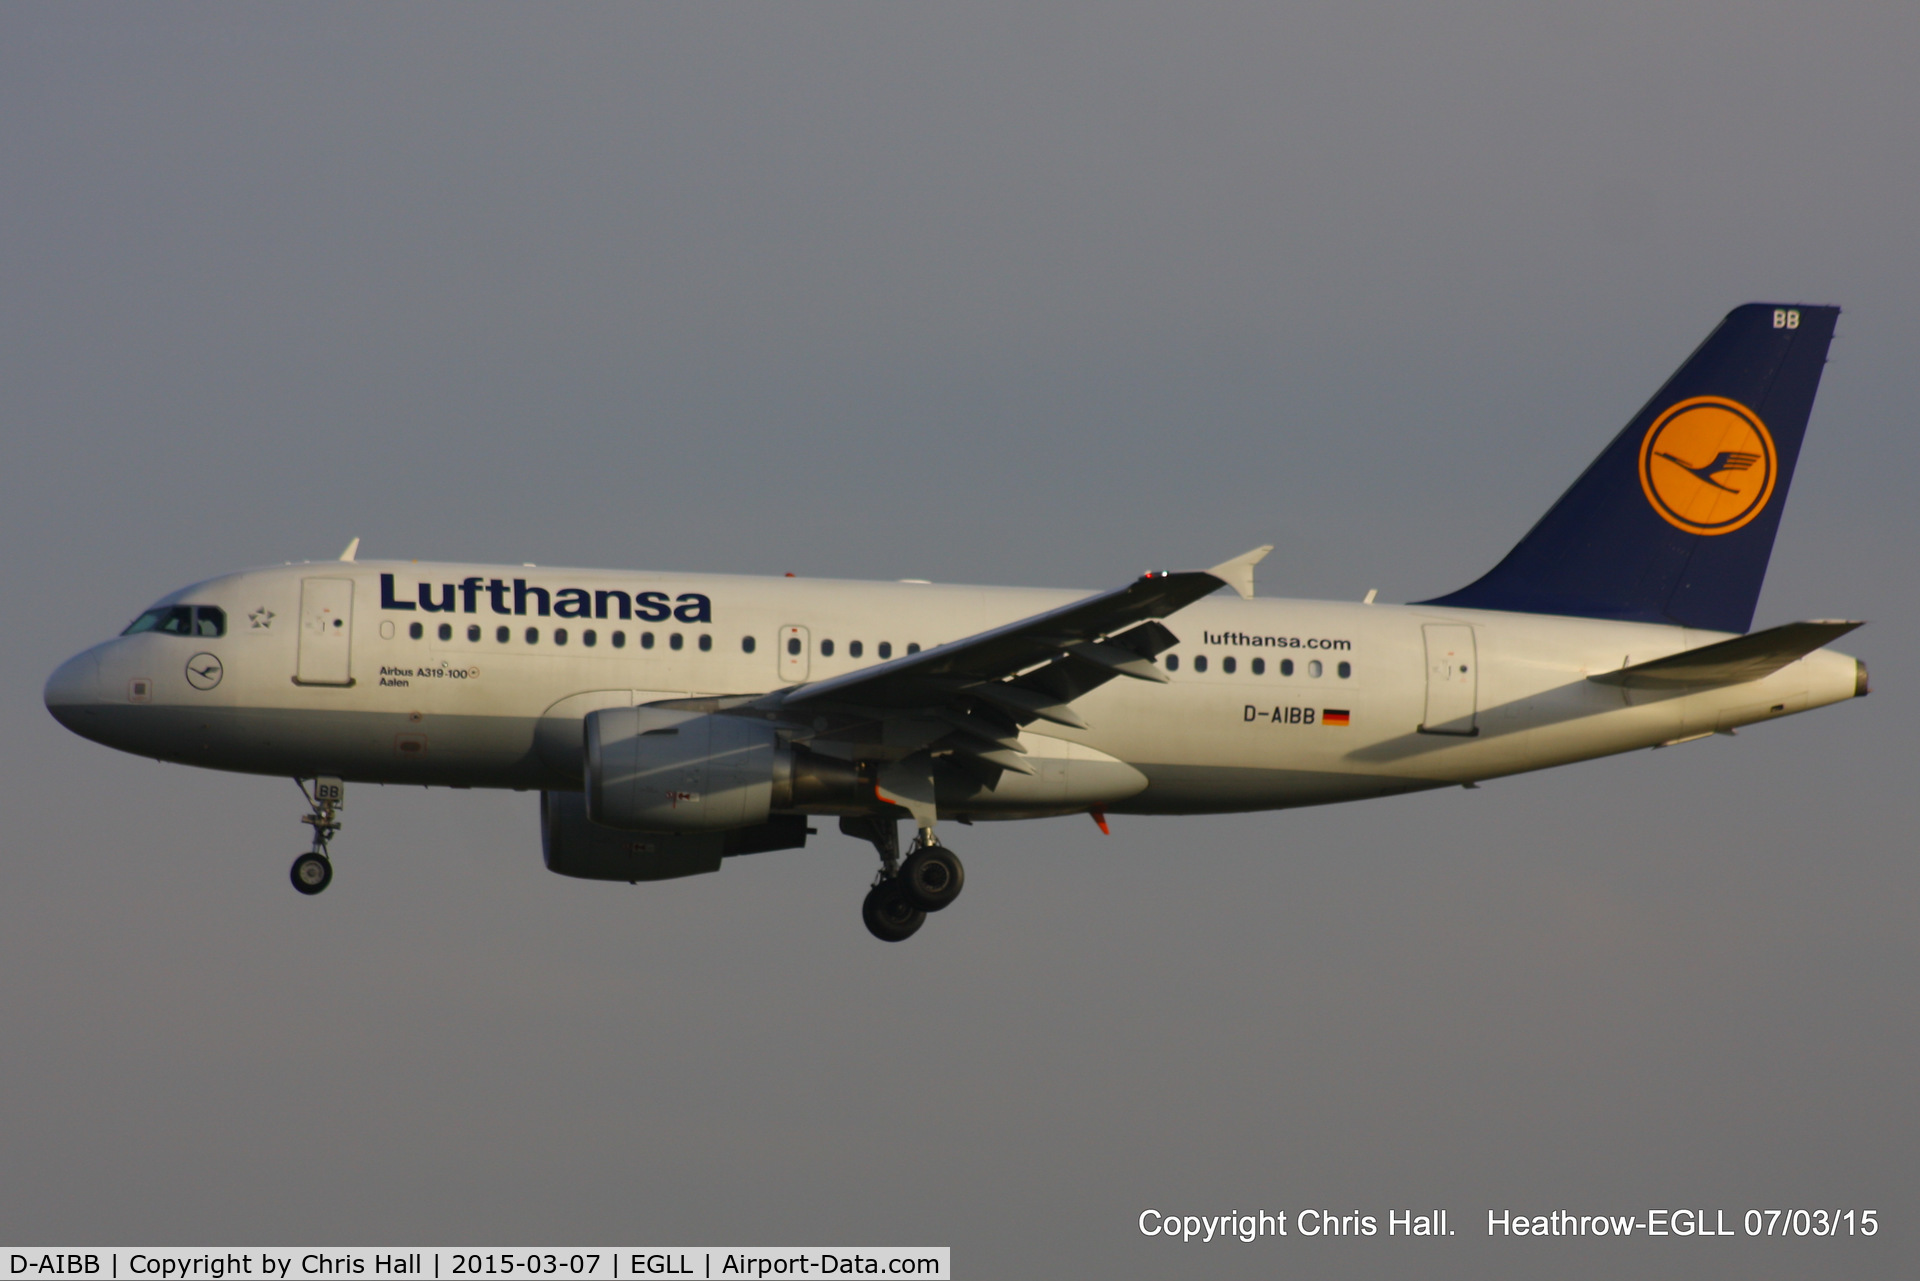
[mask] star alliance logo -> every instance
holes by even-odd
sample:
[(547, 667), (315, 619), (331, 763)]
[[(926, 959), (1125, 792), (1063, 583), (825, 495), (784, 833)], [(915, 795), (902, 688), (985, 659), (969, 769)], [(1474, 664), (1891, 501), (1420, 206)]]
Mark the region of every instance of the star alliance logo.
[(253, 629), (269, 629), (272, 621), (275, 616), (274, 612), (263, 605), (247, 615)]

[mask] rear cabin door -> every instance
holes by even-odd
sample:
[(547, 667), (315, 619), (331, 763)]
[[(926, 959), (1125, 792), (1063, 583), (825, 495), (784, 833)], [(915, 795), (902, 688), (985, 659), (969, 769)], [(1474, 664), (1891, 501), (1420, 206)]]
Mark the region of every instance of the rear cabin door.
[(808, 680), (810, 659), (810, 637), (808, 629), (800, 626), (789, 625), (781, 628), (779, 634), (778, 651), (779, 670), (782, 679), (791, 682), (802, 682)]
[(1478, 667), (1474, 631), (1471, 626), (1454, 624), (1429, 624), (1424, 626), (1426, 667), (1426, 713), (1419, 730), (1428, 733), (1470, 736), (1476, 734), (1477, 688)]
[(307, 578), (302, 580), (301, 614), (296, 681), (301, 684), (344, 686), (352, 684), (350, 668), (353, 580), (340, 578)]

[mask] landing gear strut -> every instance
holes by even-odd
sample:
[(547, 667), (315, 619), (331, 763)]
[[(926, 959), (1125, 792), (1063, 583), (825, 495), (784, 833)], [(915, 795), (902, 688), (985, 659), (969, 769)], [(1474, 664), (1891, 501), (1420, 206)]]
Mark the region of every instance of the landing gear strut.
[(923, 831), (902, 862), (899, 853), (897, 821), (887, 817), (843, 817), (839, 822), (843, 833), (874, 844), (882, 865), (863, 902), (862, 917), (871, 934), (886, 942), (903, 941), (919, 930), (929, 912), (942, 910), (957, 898), (964, 884), (964, 867), (951, 850), (933, 840), (930, 833)]
[(338, 811), (344, 807), (344, 785), (339, 778), (321, 777), (315, 779), (311, 793), (303, 780), (295, 779), (312, 811), (300, 820), (312, 828), (312, 849), (295, 859), (289, 872), (294, 889), (305, 895), (316, 895), (327, 888), (334, 875), (328, 851), (330, 841), (342, 826)]

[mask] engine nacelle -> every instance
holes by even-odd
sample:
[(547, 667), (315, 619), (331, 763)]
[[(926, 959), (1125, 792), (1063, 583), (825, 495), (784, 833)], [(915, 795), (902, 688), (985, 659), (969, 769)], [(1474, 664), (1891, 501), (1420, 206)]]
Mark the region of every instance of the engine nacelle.
[(773, 726), (755, 719), (670, 708), (606, 708), (587, 715), (584, 726), (586, 813), (593, 822), (607, 827), (658, 832), (713, 832), (765, 824), (772, 808), (776, 769), (784, 753)]
[(776, 816), (763, 825), (720, 832), (668, 834), (615, 830), (592, 822), (587, 816), (584, 796), (578, 792), (541, 792), (542, 853), (549, 871), (576, 878), (635, 882), (669, 879), (717, 871), (724, 857), (803, 847), (811, 831), (804, 816)]
[(721, 865), (726, 837), (724, 833), (658, 834), (614, 830), (594, 823), (587, 816), (584, 797), (578, 792), (541, 792), (542, 841), (544, 861), (550, 871), (571, 877), (635, 882), (669, 879), (717, 871)]

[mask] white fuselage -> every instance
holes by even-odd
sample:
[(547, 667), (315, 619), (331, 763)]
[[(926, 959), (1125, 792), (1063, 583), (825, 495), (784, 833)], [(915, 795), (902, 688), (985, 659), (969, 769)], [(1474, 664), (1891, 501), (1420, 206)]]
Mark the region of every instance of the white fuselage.
[[(237, 573), (190, 586), (160, 602), (217, 606), (227, 617), (224, 636), (142, 633), (109, 640), (68, 661), (48, 683), (47, 704), (69, 728), (114, 747), (171, 761), (257, 773), (408, 784), (555, 789), (581, 787), (580, 720), (593, 709), (702, 695), (751, 694), (833, 676), (1065, 605), (1084, 593), (1035, 589), (392, 562), (318, 562)], [(972, 796), (955, 816), (989, 818), (1089, 808), (1165, 813), (1267, 809), (1369, 797), (1495, 777), (1722, 731), (1852, 697), (1860, 688), (1855, 659), (1821, 649), (1759, 680), (1696, 692), (1633, 690), (1587, 678), (1725, 638), (1678, 627), (1430, 607), (1219, 597), (1191, 605), (1166, 621), (1182, 643), (1157, 660), (1169, 683), (1115, 679), (1076, 702), (1085, 730), (1040, 722), (1021, 735), (1035, 761), (1062, 763), (1043, 799), (1025, 781)]]

